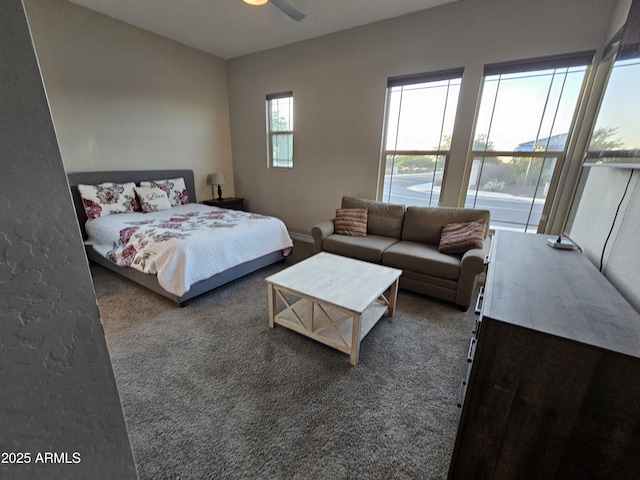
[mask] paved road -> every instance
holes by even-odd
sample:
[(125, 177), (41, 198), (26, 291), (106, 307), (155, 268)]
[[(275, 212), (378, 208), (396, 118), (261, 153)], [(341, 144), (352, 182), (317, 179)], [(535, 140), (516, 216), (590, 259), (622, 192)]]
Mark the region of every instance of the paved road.
[[(530, 197), (516, 197), (509, 195), (491, 192), (485, 192), (479, 191), (474, 208), (491, 210), (493, 227), (513, 228), (522, 231), (530, 214), (529, 225), (529, 231), (535, 230), (539, 222), (544, 204), (543, 199), (538, 199), (534, 203)], [(410, 175), (394, 175), (389, 202), (409, 205), (430, 206), (438, 206), (439, 198), (439, 187), (435, 187), (430, 197), (431, 183), (433, 179), (433, 174), (414, 174)], [(385, 192), (389, 187), (389, 176), (385, 180)], [(464, 206), (473, 207), (473, 198)]]

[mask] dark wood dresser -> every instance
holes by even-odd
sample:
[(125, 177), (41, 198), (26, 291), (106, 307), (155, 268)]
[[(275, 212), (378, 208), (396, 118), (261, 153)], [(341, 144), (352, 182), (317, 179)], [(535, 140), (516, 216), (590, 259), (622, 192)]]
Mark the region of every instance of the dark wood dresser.
[(640, 316), (624, 299), (590, 261), (577, 250), (568, 251), (550, 248), (546, 243), (548, 236), (499, 231), (494, 238), (488, 265), (487, 281), (477, 309), (478, 317), (469, 348), (469, 366), (459, 400), (462, 410), (449, 473), (449, 479), (640, 479)]

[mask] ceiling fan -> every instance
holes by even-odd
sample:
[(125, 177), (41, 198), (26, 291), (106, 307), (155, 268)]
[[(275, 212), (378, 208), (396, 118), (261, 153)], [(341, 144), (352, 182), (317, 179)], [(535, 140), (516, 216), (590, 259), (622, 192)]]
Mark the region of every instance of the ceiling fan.
[(294, 7), (286, 0), (243, 0), (246, 4), (257, 6), (265, 5), (267, 3), (271, 3), (284, 13), (294, 20), (301, 21), (306, 15), (301, 12)]

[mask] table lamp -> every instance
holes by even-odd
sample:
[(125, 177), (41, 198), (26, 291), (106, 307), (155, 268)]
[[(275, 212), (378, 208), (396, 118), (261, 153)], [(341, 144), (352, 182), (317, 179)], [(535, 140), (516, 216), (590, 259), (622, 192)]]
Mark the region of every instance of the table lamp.
[(214, 185), (217, 185), (218, 199), (217, 197), (218, 202), (223, 200), (222, 196), (222, 192), (221, 185), (225, 183), (224, 177), (222, 173), (214, 173), (212, 174), (208, 174), (206, 184), (211, 186), (212, 194), (212, 199), (214, 196)]

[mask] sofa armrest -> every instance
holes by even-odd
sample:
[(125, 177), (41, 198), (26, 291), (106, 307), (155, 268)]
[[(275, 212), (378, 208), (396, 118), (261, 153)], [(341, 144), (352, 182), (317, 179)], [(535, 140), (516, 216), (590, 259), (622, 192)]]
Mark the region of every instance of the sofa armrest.
[(312, 227), (311, 232), (312, 237), (314, 242), (313, 255), (322, 251), (323, 240), (334, 233), (334, 220), (327, 221), (321, 222)]
[(460, 276), (458, 280), (458, 288), (456, 296), (456, 303), (466, 310), (469, 306), (471, 302), (475, 284), (476, 276), (485, 270), (485, 266), (484, 261), (489, 252), (491, 243), (491, 239), (488, 236), (484, 239), (482, 248), (472, 249), (466, 252), (461, 259), (460, 272)]
[(482, 272), (485, 268), (484, 261), (490, 250), (491, 240), (488, 235), (483, 241), (483, 247), (469, 250), (464, 254), (461, 260), (461, 269), (468, 270), (477, 274)]

